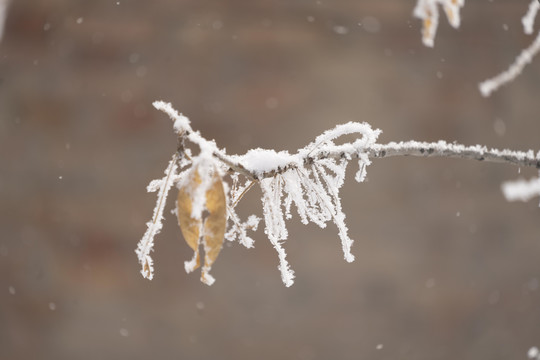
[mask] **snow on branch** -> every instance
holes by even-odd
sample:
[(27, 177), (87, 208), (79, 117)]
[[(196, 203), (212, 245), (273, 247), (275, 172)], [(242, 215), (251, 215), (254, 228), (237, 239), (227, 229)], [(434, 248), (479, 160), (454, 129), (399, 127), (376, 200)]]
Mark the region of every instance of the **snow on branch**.
[(540, 50), (540, 31), (537, 36), (530, 46), (522, 51), (520, 55), (516, 59), (507, 70), (492, 78), (484, 81), (479, 84), (480, 91), (484, 97), (488, 97), (501, 86), (512, 81), (520, 75), (526, 65), (532, 61), (533, 57), (537, 55)]
[(478, 145), (469, 146), (441, 141), (431, 143), (411, 141), (397, 143), (379, 144), (374, 145), (370, 150), (370, 157), (379, 158), (393, 156), (409, 156), (432, 157), (438, 157), (461, 158), (489, 162), (513, 164), (519, 166), (540, 168), (540, 155), (535, 153), (531, 150), (526, 152), (520, 151), (489, 149), (487, 147)]
[(522, 21), (522, 22), (524, 29), (524, 33), (527, 34), (533, 34), (534, 22), (538, 12), (539, 9), (540, 11), (540, 2), (537, 0), (531, 0), (527, 13), (523, 16)]
[(152, 279), (154, 271), (152, 258), (150, 256), (151, 251), (153, 251), (153, 238), (162, 230), (163, 213), (168, 193), (173, 184), (173, 179), (177, 169), (177, 156), (176, 153), (165, 171), (166, 176), (161, 180), (157, 182), (154, 180), (148, 187), (148, 191), (154, 191), (158, 190), (158, 199), (153, 214), (152, 220), (147, 223), (147, 230), (138, 245), (136, 252), (137, 256), (142, 267), (141, 273), (145, 278)]
[[(169, 103), (155, 102), (154, 106), (168, 114), (174, 122), (174, 128), (179, 138), (179, 146), (162, 179), (152, 181), (148, 187), (148, 191), (158, 191), (158, 199), (152, 219), (136, 250), (144, 278), (153, 279), (153, 263), (150, 257), (154, 236), (160, 232), (167, 195), (173, 184), (179, 188), (176, 211), (183, 236), (194, 252), (193, 260), (186, 262), (186, 271), (190, 272), (200, 266), (199, 251), (206, 251), (201, 280), (209, 285), (215, 280), (207, 273), (220, 252), (224, 238), (230, 241), (237, 241), (248, 248), (253, 247), (254, 241), (247, 234), (247, 230), (256, 230), (260, 219), (253, 215), (242, 223), (234, 208), (249, 189), (258, 182), (262, 192), (262, 204), (266, 235), (277, 252), (282, 280), (287, 287), (292, 285), (295, 275), (287, 260), (284, 244), (288, 237), (286, 220), (291, 219), (293, 205), (302, 224), (313, 223), (324, 229), (330, 221), (336, 226), (345, 260), (351, 263), (355, 258), (351, 250), (354, 241), (349, 237), (339, 191), (344, 183), (346, 170), (349, 162), (353, 161), (359, 163), (355, 178), (359, 183), (365, 180), (367, 168), (373, 159), (395, 156), (450, 157), (509, 164), (540, 168), (540, 153), (490, 149), (481, 145), (468, 146), (441, 141), (435, 142), (421, 142), (411, 141), (396, 143), (380, 144), (376, 142), (381, 130), (373, 129), (369, 124), (350, 122), (326, 131), (305, 147), (293, 154), (283, 151), (253, 149), (242, 155), (228, 155), (216, 146), (215, 142), (204, 139), (198, 132), (193, 131), (188, 119), (174, 110)], [(526, 184), (517, 183), (503, 186), (509, 199), (529, 197), (540, 194), (540, 183), (536, 180)], [(336, 143), (343, 135), (358, 135), (352, 142)], [(185, 142), (197, 145), (201, 150), (195, 156)], [(227, 172), (233, 182), (231, 188), (221, 179)]]
[[(523, 50), (507, 70), (504, 71), (494, 77), (484, 81), (479, 84), (479, 90), (484, 97), (489, 97), (494, 91), (498, 90), (501, 86), (514, 80), (521, 74), (525, 66), (530, 63), (540, 50), (540, 31), (530, 46)], [(537, 0), (531, 0), (527, 13), (522, 17), (522, 22), (525, 34), (532, 34), (534, 29), (534, 22), (538, 12), (540, 9), (540, 2)]]
[(508, 201), (527, 201), (533, 198), (533, 197), (540, 196), (540, 178), (534, 178), (528, 181), (524, 180), (520, 180), (508, 182), (503, 183), (502, 188), (503, 192), (505, 196)]

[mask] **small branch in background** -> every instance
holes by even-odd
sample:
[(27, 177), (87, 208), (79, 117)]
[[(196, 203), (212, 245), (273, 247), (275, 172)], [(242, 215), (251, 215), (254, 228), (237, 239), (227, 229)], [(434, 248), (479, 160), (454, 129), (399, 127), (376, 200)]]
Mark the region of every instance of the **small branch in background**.
[[(422, 41), (425, 46), (433, 48), (439, 20), (439, 12), (438, 5), (442, 6), (446, 13), (446, 17), (453, 28), (459, 28), (460, 24), (460, 10), (464, 5), (465, 0), (418, 0), (412, 14), (423, 21), (422, 34)], [(525, 66), (531, 62), (534, 57), (540, 50), (540, 31), (536, 38), (528, 48), (524, 49), (509, 68), (498, 75), (489, 79), (479, 83), (479, 90), (484, 97), (489, 97), (494, 91), (498, 90), (501, 86), (514, 80), (521, 74)], [(522, 17), (522, 22), (525, 34), (532, 34), (534, 30), (534, 25), (535, 19), (540, 8), (540, 0), (531, 0), (527, 13)]]
[(5, 26), (5, 22), (7, 17), (8, 7), (9, 9), (10, 0), (0, 0), (0, 43), (2, 40)]
[(508, 201), (527, 201), (533, 198), (533, 197), (540, 196), (540, 178), (534, 178), (528, 181), (524, 180), (511, 181), (503, 183), (502, 186), (503, 193)]
[(533, 57), (537, 55), (540, 50), (540, 31), (533, 42), (528, 48), (524, 49), (514, 62), (507, 70), (492, 78), (484, 81), (479, 84), (480, 91), (484, 97), (488, 97), (501, 86), (512, 81), (520, 75), (526, 65), (532, 61)]
[(522, 21), (523, 26), (525, 35), (526, 34), (532, 34), (534, 29), (534, 22), (538, 12), (540, 9), (540, 1), (536, 0), (531, 0), (527, 13), (523, 16)]
[(438, 5), (440, 4), (443, 8), (446, 14), (447, 19), (451, 26), (456, 29), (459, 28), (461, 21), (460, 10), (464, 5), (464, 0), (418, 0), (414, 10), (413, 15), (423, 21), (422, 36), (423, 44), (428, 47), (433, 47), (439, 20), (439, 14)]

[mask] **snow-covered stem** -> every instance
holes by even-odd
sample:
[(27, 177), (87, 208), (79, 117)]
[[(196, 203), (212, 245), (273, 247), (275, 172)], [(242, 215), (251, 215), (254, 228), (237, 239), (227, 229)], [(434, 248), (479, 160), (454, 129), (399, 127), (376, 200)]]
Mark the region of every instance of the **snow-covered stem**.
[(243, 165), (233, 160), (217, 147), (213, 141), (209, 141), (204, 138), (197, 132), (192, 129), (188, 118), (179, 113), (173, 108), (171, 104), (163, 101), (156, 101), (152, 104), (156, 109), (165, 112), (174, 122), (174, 128), (181, 141), (179, 141), (179, 148), (183, 144), (182, 140), (186, 139), (198, 145), (202, 148), (208, 147), (214, 157), (215, 157), (234, 171), (252, 179), (256, 179), (251, 172), (245, 169)]
[[(408, 141), (399, 143), (391, 142), (387, 144), (375, 144), (362, 149), (341, 149), (337, 146), (328, 151), (320, 150), (301, 159), (304, 164), (312, 164), (319, 160), (344, 158), (348, 159), (357, 158), (362, 154), (367, 154), (370, 159), (400, 156), (437, 157), (458, 158), (481, 161), (499, 163), (505, 163), (522, 167), (533, 167), (540, 168), (540, 157), (531, 150), (526, 152), (520, 151), (489, 149), (487, 147), (478, 145), (472, 146), (467, 146), (443, 141), (433, 142), (427, 142)], [(250, 178), (255, 180), (272, 177), (278, 174), (281, 174), (297, 166), (295, 163), (273, 169), (260, 174), (256, 174), (248, 170), (240, 164), (231, 162), (227, 164), (231, 171), (238, 172)]]
[(503, 193), (508, 201), (527, 201), (535, 197), (540, 195), (540, 178), (534, 178), (529, 180), (523, 180), (511, 181), (503, 183), (502, 186)]
[(484, 97), (488, 97), (501, 86), (512, 81), (520, 75), (526, 65), (530, 63), (540, 50), (540, 31), (533, 42), (528, 48), (524, 49), (509, 68), (498, 75), (490, 79), (484, 81), (479, 84), (480, 91)]
[(540, 9), (540, 2), (537, 0), (531, 0), (527, 13), (523, 16), (522, 21), (523, 26), (525, 34), (532, 34), (534, 29), (534, 22), (538, 12)]
[[(297, 167), (299, 163), (309, 165), (319, 160), (326, 159), (345, 159), (358, 158), (365, 154), (371, 159), (398, 156), (437, 157), (459, 158), (498, 163), (505, 163), (525, 167), (533, 167), (540, 168), (540, 153), (536, 154), (531, 150), (526, 152), (520, 151), (489, 149), (481, 145), (467, 146), (443, 141), (431, 142), (406, 141), (397, 143), (393, 142), (382, 144), (373, 143), (365, 144), (360, 140), (354, 143), (348, 143), (341, 145), (326, 146), (320, 144), (324, 141), (338, 137), (346, 133), (358, 133), (364, 136), (369, 131), (362, 127), (370, 127), (366, 124), (352, 123), (341, 125), (320, 135), (313, 143), (298, 151), (294, 162), (258, 173), (247, 168), (234, 156), (230, 156), (216, 146), (214, 142), (204, 139), (199, 133), (192, 130), (188, 122), (179, 124), (185, 118), (176, 112), (168, 103), (160, 102), (155, 102), (154, 107), (167, 113), (175, 122), (174, 126), (179, 136), (184, 137), (200, 146), (207, 146), (211, 148), (212, 155), (228, 167), (230, 172), (241, 174), (252, 180), (259, 180), (272, 177), (278, 174), (283, 174), (288, 170)], [(340, 130), (345, 132), (343, 134), (335, 135)]]
[(147, 222), (147, 229), (143, 237), (140, 241), (136, 250), (137, 256), (142, 267), (141, 272), (144, 278), (152, 279), (154, 271), (153, 265), (153, 261), (150, 254), (153, 250), (154, 238), (162, 229), (163, 214), (167, 196), (176, 178), (177, 162), (177, 154), (174, 154), (173, 157), (165, 171), (165, 176), (162, 180), (154, 181), (148, 186), (148, 192), (158, 191), (158, 197), (151, 221)]
[(531, 150), (526, 152), (520, 151), (489, 149), (487, 147), (478, 145), (473, 146), (469, 146), (441, 141), (429, 143), (425, 142), (408, 141), (398, 143), (376, 144), (371, 148), (367, 150), (370, 158), (382, 158), (394, 156), (444, 157), (457, 158), (498, 163), (505, 163), (525, 167), (533, 167), (540, 168), (540, 154), (536, 154)]

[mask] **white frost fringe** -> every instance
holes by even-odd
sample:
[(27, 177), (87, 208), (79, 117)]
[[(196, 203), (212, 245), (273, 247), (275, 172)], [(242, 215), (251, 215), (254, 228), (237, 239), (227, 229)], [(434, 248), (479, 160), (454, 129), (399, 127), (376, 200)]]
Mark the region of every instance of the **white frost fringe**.
[[(307, 146), (294, 155), (259, 149), (253, 150), (243, 157), (236, 157), (249, 169), (260, 175), (271, 168), (265, 158), (269, 158), (272, 166), (276, 166), (287, 170), (272, 177), (260, 180), (265, 223), (265, 232), (278, 254), (280, 261), (279, 267), (283, 282), (287, 287), (293, 285), (294, 273), (290, 268), (282, 244), (288, 237), (285, 220), (291, 218), (291, 205), (295, 205), (302, 224), (313, 222), (323, 229), (330, 220), (337, 226), (345, 260), (351, 263), (355, 258), (351, 251), (353, 241), (349, 236), (339, 194), (339, 190), (344, 182), (347, 164), (353, 154), (358, 156), (359, 170), (355, 179), (360, 182), (365, 179), (365, 169), (370, 163), (366, 150), (374, 145), (381, 130), (372, 130), (369, 124), (349, 122), (326, 131)], [(336, 145), (333, 140), (348, 134), (360, 134), (360, 138), (351, 143)], [(324, 158), (329, 153), (343, 154), (337, 158)], [(306, 158), (316, 159), (312, 164), (304, 164)]]
[(263, 192), (263, 207), (265, 223), (265, 232), (278, 254), (280, 262), (278, 269), (280, 270), (283, 283), (289, 288), (293, 283), (294, 273), (290, 268), (288, 261), (286, 259), (286, 253), (281, 244), (282, 241), (286, 240), (288, 235), (283, 216), (281, 205), (282, 190), (281, 181), (281, 177), (274, 177), (261, 180), (260, 185)]
[(152, 280), (154, 272), (153, 261), (150, 255), (151, 251), (153, 251), (154, 237), (162, 230), (163, 213), (169, 191), (175, 181), (177, 168), (176, 159), (176, 153), (165, 171), (166, 176), (158, 184), (154, 179), (148, 187), (148, 191), (155, 191), (159, 189), (158, 197), (156, 205), (154, 209), (152, 220), (147, 223), (147, 229), (144, 235), (140, 241), (136, 250), (139, 262), (142, 266), (141, 273), (145, 278)]

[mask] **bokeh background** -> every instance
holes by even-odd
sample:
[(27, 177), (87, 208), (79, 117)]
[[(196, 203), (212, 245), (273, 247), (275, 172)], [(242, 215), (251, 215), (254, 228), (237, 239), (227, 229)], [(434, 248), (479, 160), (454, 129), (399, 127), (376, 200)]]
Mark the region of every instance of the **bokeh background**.
[[(277, 255), (260, 229), (254, 234), (256, 247), (248, 250), (236, 243), (225, 247), (212, 271), (218, 281), (210, 288), (200, 282), (198, 273), (185, 275), (183, 263), (192, 253), (183, 240), (169, 200), (164, 228), (155, 245), (156, 278), (152, 281), (141, 278), (134, 250), (154, 209), (155, 195), (144, 191), (149, 180), (160, 177), (177, 145), (170, 120), (150, 106), (153, 100), (167, 100), (192, 120), (192, 126), (234, 154), (256, 147), (294, 151), (328, 128), (351, 120), (368, 122), (383, 130), (380, 142), (415, 139), (423, 141), (444, 140), (522, 150), (540, 148), (539, 94), (540, 90), (540, 58), (533, 62), (517, 80), (485, 100), (477, 91), (477, 83), (504, 70), (533, 39), (523, 34), (520, 21), (529, 1), (468, 1), (462, 12), (462, 28), (453, 30), (442, 15), (434, 49), (422, 47), (419, 21), (411, 16), (416, 1), (284, 0), (183, 0), (14, 0), (9, 7), (0, 54), (0, 359), (526, 359), (529, 347), (540, 345), (540, 215), (537, 200), (526, 203), (508, 203), (499, 190), (503, 181), (537, 175), (535, 170), (455, 159), (390, 158), (376, 161), (368, 169), (368, 182), (358, 185), (350, 175), (341, 193), (357, 261), (345, 263), (335, 227), (302, 226), (296, 219), (289, 222), (290, 239), (285, 245), (297, 278), (294, 286), (286, 289), (279, 276)], [(241, 215), (261, 214), (260, 191), (254, 188), (239, 206)]]

